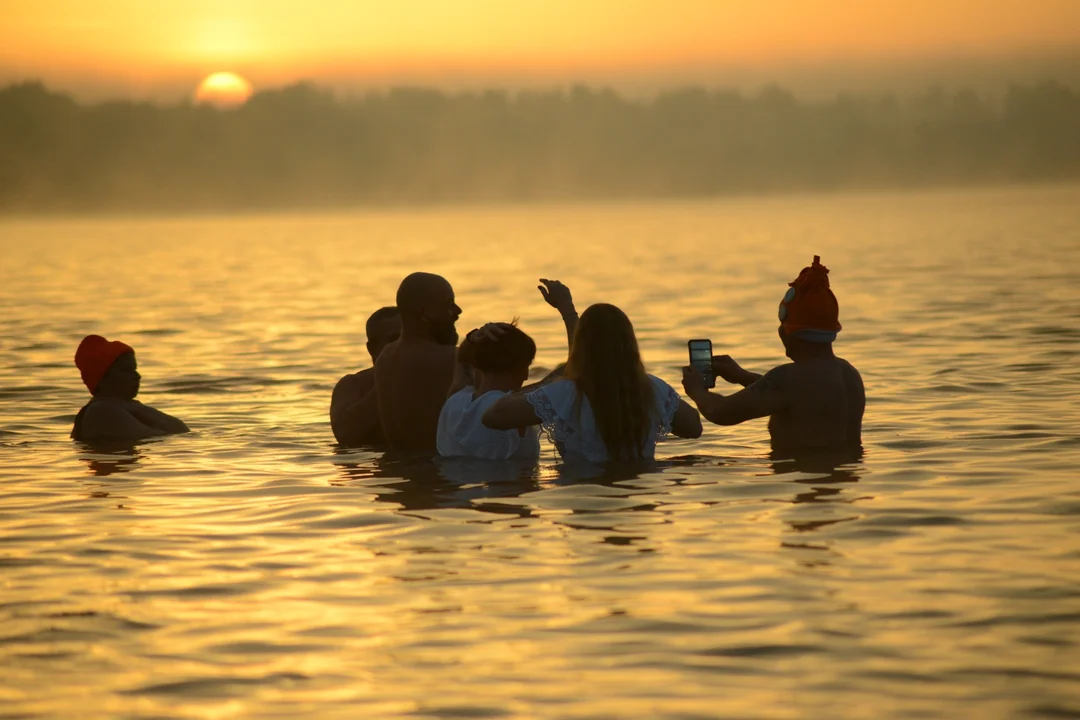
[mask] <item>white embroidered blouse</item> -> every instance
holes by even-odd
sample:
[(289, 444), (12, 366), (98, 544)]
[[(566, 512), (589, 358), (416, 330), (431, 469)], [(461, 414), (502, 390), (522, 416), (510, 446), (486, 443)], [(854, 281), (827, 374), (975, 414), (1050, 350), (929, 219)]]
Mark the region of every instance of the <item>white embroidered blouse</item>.
[(448, 398), (441, 411), (437, 431), (437, 452), (444, 457), (459, 457), (495, 460), (504, 460), (512, 458), (536, 459), (539, 455), (539, 435), (536, 427), (529, 427), (523, 433), (516, 430), (494, 430), (483, 425), (482, 417), (486, 409), (508, 393), (491, 391), (474, 398), (475, 388), (468, 386)]
[[(583, 459), (595, 463), (607, 462), (608, 453), (598, 430), (590, 403), (587, 398), (583, 398), (577, 413), (577, 385), (571, 380), (559, 380), (525, 395), (560, 454), (567, 459)], [(645, 443), (643, 457), (650, 460), (654, 455), (657, 439), (670, 432), (672, 420), (679, 405), (679, 394), (662, 379), (649, 375), (656, 401), (653, 416), (653, 425)]]

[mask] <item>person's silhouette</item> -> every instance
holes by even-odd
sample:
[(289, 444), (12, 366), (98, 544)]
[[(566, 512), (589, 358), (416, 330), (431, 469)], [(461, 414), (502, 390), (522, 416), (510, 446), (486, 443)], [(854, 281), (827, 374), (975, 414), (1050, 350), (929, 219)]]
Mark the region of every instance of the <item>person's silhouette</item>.
[(134, 350), (123, 342), (109, 341), (99, 335), (88, 335), (80, 344), (75, 356), (75, 363), (85, 384), (93, 396), (76, 416), (71, 436), (74, 440), (89, 441), (136, 440), (148, 437), (189, 431), (187, 425), (181, 420), (134, 400), (139, 391), (141, 381)]
[(371, 357), (373, 367), (342, 377), (333, 390), (330, 408), (331, 427), (338, 443), (344, 446), (357, 446), (383, 443), (383, 435), (379, 416), (378, 401), (375, 383), (374, 364), (385, 347), (399, 338), (401, 333), (401, 325), (399, 313), (396, 307), (383, 307), (373, 313), (366, 322), (367, 349)]

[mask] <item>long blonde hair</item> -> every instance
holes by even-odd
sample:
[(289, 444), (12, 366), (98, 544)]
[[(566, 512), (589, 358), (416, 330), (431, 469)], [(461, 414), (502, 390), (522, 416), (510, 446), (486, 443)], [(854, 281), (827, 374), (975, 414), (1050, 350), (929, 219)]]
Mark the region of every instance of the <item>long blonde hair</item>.
[(611, 460), (640, 460), (651, 429), (656, 405), (654, 391), (642, 363), (634, 329), (628, 317), (618, 307), (608, 304), (595, 304), (586, 309), (579, 319), (564, 376), (575, 383), (578, 391), (578, 413), (583, 396), (588, 399), (593, 411), (597, 427)]

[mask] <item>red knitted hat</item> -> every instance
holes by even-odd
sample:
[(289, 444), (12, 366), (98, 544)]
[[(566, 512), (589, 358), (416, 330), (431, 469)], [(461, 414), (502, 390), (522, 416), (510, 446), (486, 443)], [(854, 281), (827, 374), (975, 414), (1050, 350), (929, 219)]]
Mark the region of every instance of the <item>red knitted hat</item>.
[(786, 333), (792, 336), (815, 342), (832, 342), (842, 327), (838, 320), (839, 309), (837, 299), (831, 290), (828, 276), (829, 270), (821, 264), (819, 256), (814, 256), (812, 265), (803, 269), (795, 281), (790, 283), (790, 287), (780, 305), (779, 318)]
[(135, 353), (132, 347), (120, 341), (109, 341), (98, 335), (89, 335), (82, 340), (75, 354), (75, 364), (80, 371), (82, 379), (92, 394), (101, 380), (116, 360), (125, 353)]

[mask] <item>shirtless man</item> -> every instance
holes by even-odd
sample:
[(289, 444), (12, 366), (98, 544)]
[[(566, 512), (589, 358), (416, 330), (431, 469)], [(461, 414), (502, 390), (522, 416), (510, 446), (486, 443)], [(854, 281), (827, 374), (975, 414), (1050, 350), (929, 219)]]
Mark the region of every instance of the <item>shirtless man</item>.
[(860, 374), (850, 363), (834, 355), (832, 344), (841, 326), (838, 320), (838, 303), (829, 286), (828, 271), (816, 255), (811, 266), (804, 269), (790, 287), (781, 303), (779, 335), (791, 363), (779, 366), (763, 375), (745, 370), (728, 356), (713, 357), (713, 374), (732, 384), (742, 385), (744, 389), (727, 396), (708, 391), (701, 373), (692, 367), (684, 368), (683, 388), (708, 421), (721, 425), (735, 425), (754, 418), (770, 416), (769, 429), (774, 452), (784, 454), (802, 454), (813, 451), (837, 451), (858, 450), (861, 445), (861, 426), (865, 405), (865, 392)]
[(118, 341), (108, 341), (99, 335), (90, 335), (83, 339), (75, 355), (75, 362), (83, 380), (93, 397), (77, 414), (71, 436), (76, 441), (131, 441), (153, 436), (188, 432), (189, 428), (180, 420), (135, 400), (141, 382), (134, 351), (130, 346)]
[(401, 337), (383, 350), (375, 364), (375, 382), (378, 395), (379, 415), (386, 440), (393, 449), (422, 451), (434, 454), (436, 450), (436, 433), (440, 412), (454, 377), (457, 339), (456, 322), (462, 311), (456, 303), (453, 288), (443, 277), (427, 273), (413, 273), (403, 280), (397, 292), (397, 304), (401, 321)]
[[(345, 446), (355, 446), (377, 444), (383, 442), (375, 382), (374, 367), (341, 377), (333, 391), (330, 408), (331, 427), (338, 443)], [(366, 324), (367, 348), (374, 364), (385, 347), (399, 338), (401, 333), (401, 322), (397, 307), (382, 307), (370, 316)]]

